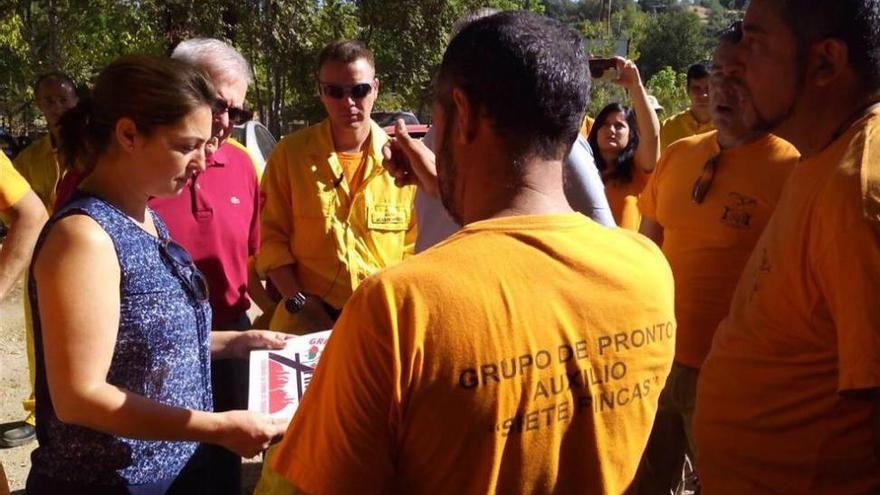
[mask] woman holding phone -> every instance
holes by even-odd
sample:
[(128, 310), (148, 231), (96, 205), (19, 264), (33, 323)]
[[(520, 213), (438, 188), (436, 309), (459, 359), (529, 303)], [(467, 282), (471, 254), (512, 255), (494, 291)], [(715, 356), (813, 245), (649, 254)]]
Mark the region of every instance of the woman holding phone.
[(92, 98), (83, 100), (61, 120), (61, 154), (70, 166), (75, 162), (89, 173), (72, 199), (48, 221), (35, 250), (28, 293), (33, 306), (37, 364), (36, 391), (38, 448), (33, 453), (26, 493), (79, 495), (203, 493), (205, 476), (198, 443), (216, 443), (247, 457), (256, 454), (283, 432), (285, 425), (258, 414), (242, 411), (211, 413), (210, 358), (244, 358), (253, 347), (283, 347), (283, 337), (273, 332), (211, 332), (205, 281), (185, 250), (169, 238), (162, 220), (146, 207), (149, 197), (178, 194), (193, 175), (204, 168), (205, 143), (211, 135), (213, 105), (218, 95), (205, 75), (197, 69), (171, 59), (129, 55), (113, 62), (98, 75)]
[[(626, 89), (632, 102), (632, 109), (617, 103), (611, 103), (599, 112), (591, 129), (588, 139), (605, 186), (605, 192), (615, 220), (619, 226), (637, 231), (640, 217), (638, 213), (637, 198), (647, 183), (648, 175), (654, 168), (659, 158), (660, 150), (659, 134), (660, 130), (659, 120), (648, 100), (648, 94), (642, 83), (637, 67), (632, 61), (616, 56), (616, 68), (601, 71), (593, 70), (603, 65), (591, 63), (591, 72), (597, 79), (606, 79)], [(617, 71), (617, 77), (607, 77), (608, 71)]]

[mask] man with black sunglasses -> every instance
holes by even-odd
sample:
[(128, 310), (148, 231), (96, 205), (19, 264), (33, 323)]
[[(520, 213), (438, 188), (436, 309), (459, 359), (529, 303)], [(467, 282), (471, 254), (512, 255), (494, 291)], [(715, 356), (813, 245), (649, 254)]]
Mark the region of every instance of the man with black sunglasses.
[[(393, 178), (382, 167), (382, 149), (389, 139), (387, 134), (369, 118), (379, 87), (371, 52), (359, 41), (338, 41), (327, 46), (320, 54), (317, 75), (317, 90), (328, 117), (323, 122), (288, 136), (279, 143), (267, 162), (262, 187), (266, 199), (262, 214), (262, 245), (257, 260), (257, 271), (268, 276), (282, 297), (269, 325), (270, 329), (300, 334), (331, 328), (354, 290), (369, 276), (400, 261), (413, 252), (417, 231), (413, 206), (415, 187), (396, 188)], [(285, 481), (272, 471), (265, 469), (255, 493), (285, 493), (290, 490)]]
[[(249, 65), (233, 47), (217, 39), (192, 39), (179, 43), (171, 56), (203, 69), (210, 77), (218, 93), (214, 107), (212, 135), (206, 145), (207, 157), (204, 171), (194, 176), (179, 196), (153, 199), (149, 204), (164, 220), (174, 241), (186, 248), (205, 277), (206, 281), (193, 281), (194, 291), (207, 282), (207, 294), (213, 313), (212, 329), (217, 330), (245, 330), (252, 327), (246, 312), (249, 308), (247, 268), (249, 257), (255, 256), (259, 245), (259, 191), (257, 170), (251, 157), (242, 145), (230, 138), (233, 127), (251, 118), (251, 112), (244, 109), (245, 96), (252, 77)], [(224, 360), (212, 362), (212, 385), (216, 412), (247, 408), (247, 381), (248, 369), (246, 360)], [(239, 494), (241, 490), (241, 457), (221, 447), (211, 446), (211, 494)]]
[[(669, 494), (680, 483), (685, 454), (693, 460), (695, 454), (691, 425), (699, 370), (708, 352), (716, 328), (727, 312), (734, 288), (748, 258), (775, 207), (784, 184), (800, 155), (790, 144), (770, 134), (759, 122), (750, 95), (722, 69), (735, 63), (736, 44), (742, 36), (739, 25), (735, 24), (721, 35), (709, 77), (710, 116), (717, 130), (677, 141), (663, 152), (659, 163), (639, 200), (642, 216), (641, 232), (660, 245), (672, 268), (675, 279), (676, 311), (678, 330), (674, 365), (659, 401), (659, 409), (640, 472), (640, 494)], [(696, 488), (694, 476), (687, 476), (686, 488)]]
[(317, 76), (317, 89), (328, 116), (325, 121), (284, 138), (269, 158), (262, 187), (266, 198), (262, 217), (263, 243), (257, 259), (257, 271), (268, 276), (283, 297), (270, 323), (272, 329), (300, 333), (330, 328), (353, 290), (369, 275), (399, 261), (412, 252), (416, 233), (413, 209), (414, 187), (399, 189), (382, 167), (382, 148), (388, 140), (386, 133), (371, 120), (370, 115), (379, 87), (371, 52), (361, 43), (356, 41), (339, 41), (329, 45), (321, 52)]

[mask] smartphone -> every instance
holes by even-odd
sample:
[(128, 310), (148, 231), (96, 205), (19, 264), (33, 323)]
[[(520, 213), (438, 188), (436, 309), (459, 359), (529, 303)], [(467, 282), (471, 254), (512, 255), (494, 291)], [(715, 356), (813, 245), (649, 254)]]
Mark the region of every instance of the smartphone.
[(611, 80), (617, 79), (619, 76), (617, 69), (617, 60), (613, 58), (598, 58), (594, 59), (590, 59), (588, 63), (592, 79)]

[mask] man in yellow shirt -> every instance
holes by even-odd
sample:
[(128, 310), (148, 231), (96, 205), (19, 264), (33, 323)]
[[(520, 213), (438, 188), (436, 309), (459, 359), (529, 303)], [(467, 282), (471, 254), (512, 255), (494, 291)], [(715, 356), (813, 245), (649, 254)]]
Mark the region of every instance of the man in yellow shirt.
[(49, 134), (30, 145), (17, 156), (14, 163), (15, 167), (28, 182), (50, 213), (54, 210), (56, 187), (63, 174), (56, 155), (56, 150), (59, 139), (58, 133), (60, 116), (67, 110), (76, 106), (78, 99), (74, 84), (67, 75), (57, 72), (52, 72), (40, 76), (35, 84), (34, 89), (36, 102), (48, 125)]
[(709, 72), (705, 63), (698, 63), (691, 66), (687, 72), (687, 91), (690, 103), (690, 107), (686, 110), (669, 118), (663, 122), (660, 135), (661, 152), (674, 142), (683, 138), (711, 131), (714, 127), (709, 110)]
[(721, 323), (700, 373), (694, 422), (699, 476), (706, 494), (824, 494), (847, 495), (880, 493), (880, 303), (880, 147), (880, 22), (880, 0), (842, 0), (831, 2), (800, 0), (752, 0), (744, 17), (744, 37), (737, 52), (741, 63), (729, 69), (743, 82), (754, 99), (759, 118), (797, 148), (803, 157), (788, 179), (775, 211), (741, 275), (727, 318)]
[[(14, 166), (29, 184), (33, 191), (42, 202), (46, 211), (51, 215), (56, 201), (56, 188), (59, 181), (64, 174), (59, 164), (56, 149), (59, 139), (58, 132), (60, 119), (64, 112), (76, 106), (78, 99), (74, 84), (68, 76), (59, 72), (50, 72), (39, 77), (34, 86), (34, 90), (36, 102), (48, 125), (49, 134), (33, 143), (22, 151), (15, 159)], [(32, 344), (32, 333), (29, 300), (24, 297), (28, 363), (30, 374), (34, 376), (34, 352)], [(30, 413), (24, 422), (30, 427), (35, 424), (35, 406), (33, 396), (24, 401), (23, 408)]]
[[(270, 329), (294, 333), (331, 329), (343, 306), (360, 283), (374, 273), (399, 262), (413, 252), (417, 233), (414, 207), (415, 187), (397, 188), (393, 179), (382, 166), (382, 148), (388, 141), (388, 135), (370, 119), (370, 115), (379, 87), (371, 52), (358, 41), (339, 41), (326, 46), (319, 57), (318, 82), (321, 99), (329, 117), (323, 122), (288, 136), (279, 143), (268, 160), (261, 186), (265, 201), (262, 213), (261, 245), (257, 258), (257, 271), (268, 276), (282, 297), (269, 324)], [(276, 474), (265, 469), (255, 493), (264, 494), (290, 493), (290, 487)]]
[(262, 215), (262, 243), (257, 259), (257, 271), (267, 274), (284, 299), (277, 309), (270, 324), (271, 329), (300, 333), (330, 328), (343, 305), (361, 281), (373, 273), (396, 263), (412, 252), (416, 231), (413, 208), (414, 188), (398, 189), (383, 168), (381, 151), (389, 137), (369, 117), (379, 89), (371, 52), (358, 41), (340, 41), (327, 46), (321, 54), (318, 75), (321, 100), (329, 116), (325, 121), (286, 137), (278, 145), (268, 160), (261, 188), (266, 199)]
[(402, 184), (421, 174), (420, 186), (438, 192), (449, 213), (465, 227), (440, 244), (365, 281), (346, 306), (272, 466), (294, 483), (300, 493), (466, 493), (623, 493), (630, 487), (652, 422), (659, 390), (670, 366), (674, 337), (671, 271), (656, 246), (637, 234), (603, 227), (570, 209), (563, 190), (562, 163), (579, 131), (590, 85), (581, 36), (561, 23), (530, 12), (503, 12), (473, 22), (452, 39), (441, 64), (433, 116), (437, 132), (437, 178), (430, 173), (434, 155), (405, 135), (399, 143), (411, 157), (416, 149), (427, 162), (394, 172)]
[[(10, 227), (7, 235), (0, 246), (0, 300), (6, 297), (11, 289), (28, 267), (37, 238), (43, 225), (47, 219), (47, 213), (40, 200), (22, 176), (15, 170), (5, 154), (0, 153), (0, 218)], [(14, 447), (31, 441), (36, 437), (33, 425), (33, 410), (30, 409), (29, 421), (18, 423), (0, 433), (0, 447)], [(32, 348), (31, 333), (27, 331), (28, 347)], [(32, 388), (34, 377), (32, 371), (30, 376)]]
[[(671, 265), (675, 281), (675, 302), (678, 327), (675, 362), (660, 399), (659, 409), (640, 473), (639, 494), (666, 494), (677, 491), (686, 454), (693, 460), (695, 454), (691, 426), (698, 374), (719, 322), (726, 316), (734, 289), (745, 264), (774, 209), (785, 182), (800, 156), (789, 143), (768, 133), (761, 125), (749, 98), (733, 78), (725, 75), (721, 67), (736, 65), (737, 46), (742, 34), (738, 23), (723, 34), (715, 55), (710, 77), (710, 109), (717, 131), (681, 139), (665, 150), (638, 202), (642, 216), (641, 232), (659, 244)], [(695, 477), (689, 476), (685, 481), (690, 489), (695, 489)]]

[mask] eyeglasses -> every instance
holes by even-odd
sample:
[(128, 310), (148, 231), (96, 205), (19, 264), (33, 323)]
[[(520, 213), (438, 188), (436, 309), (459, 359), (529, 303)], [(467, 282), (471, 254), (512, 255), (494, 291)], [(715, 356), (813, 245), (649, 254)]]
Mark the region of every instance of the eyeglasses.
[(721, 154), (719, 153), (709, 158), (704, 165), (700, 176), (698, 177), (693, 186), (691, 196), (692, 200), (697, 204), (702, 204), (710, 189), (714, 179), (718, 165), (720, 161)]
[[(208, 300), (208, 289), (207, 280), (201, 272), (195, 265), (189, 253), (180, 245), (169, 238), (162, 238), (160, 241), (161, 252), (169, 259), (173, 262), (173, 268), (177, 276), (184, 281), (188, 289), (198, 302), (204, 302)], [(188, 271), (182, 274), (180, 268), (184, 268)]]
[(347, 96), (351, 96), (352, 99), (359, 100), (365, 97), (371, 93), (373, 89), (372, 83), (361, 83), (348, 86), (320, 83), (319, 88), (322, 95), (337, 99), (342, 99)]
[(217, 98), (212, 109), (215, 116), (227, 113), (231, 122), (236, 125), (241, 125), (251, 120), (253, 116), (253, 111), (238, 107), (231, 106), (222, 98)]

